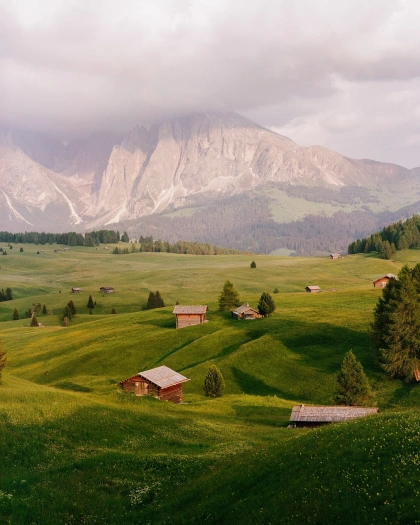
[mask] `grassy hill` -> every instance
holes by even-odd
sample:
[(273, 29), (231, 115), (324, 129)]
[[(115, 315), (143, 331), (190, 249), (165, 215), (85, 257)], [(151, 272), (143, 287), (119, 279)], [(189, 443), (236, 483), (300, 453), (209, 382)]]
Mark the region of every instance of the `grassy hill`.
[[(250, 256), (201, 256), (143, 253), (116, 255), (102, 249), (76, 248), (57, 254), (48, 245), (43, 254), (36, 254), (39, 246), (25, 245), (23, 254), (17, 245), (1, 258), (0, 288), (12, 287), (14, 300), (0, 303), (2, 346), (10, 359), (0, 387), (0, 443), (4, 451), (0, 479), (0, 523), (26, 524), (165, 523), (386, 523), (415, 523), (416, 515), (420, 396), (418, 386), (388, 379), (378, 367), (368, 334), (373, 308), (381, 292), (372, 288), (372, 279), (420, 261), (420, 251), (412, 250), (398, 253), (394, 262), (360, 254), (333, 261), (328, 259), (253, 256), (258, 268), (250, 269)], [(328, 404), (333, 394), (335, 378), (345, 353), (352, 348), (373, 384), (381, 416), (315, 430), (287, 429), (291, 408), (296, 403)], [(192, 379), (183, 386), (185, 404), (177, 405), (122, 394), (116, 383), (138, 371), (165, 364)], [(243, 301), (255, 307), (262, 292), (278, 288), (276, 312), (267, 319), (240, 322), (217, 310), (217, 298), (226, 278), (233, 282)], [(177, 300), (182, 304), (209, 304), (208, 324), (177, 330), (171, 309)], [(217, 399), (204, 398), (201, 385), (208, 367), (214, 363), (221, 369), (227, 385), (224, 397)], [(11, 320), (15, 306), (22, 315), (35, 301), (45, 305), (52, 314), (38, 316), (46, 328), (29, 328), (29, 319)], [(168, 307), (150, 311), (143, 310), (149, 291), (159, 290)], [(61, 326), (60, 313), (70, 299), (74, 300), (78, 312), (67, 329)], [(308, 284), (318, 284), (324, 292), (314, 295), (303, 292)], [(93, 315), (88, 315), (87, 300), (90, 293), (97, 302)], [(115, 294), (100, 295), (99, 286), (115, 286)], [(73, 286), (82, 288), (80, 296), (69, 292)]]

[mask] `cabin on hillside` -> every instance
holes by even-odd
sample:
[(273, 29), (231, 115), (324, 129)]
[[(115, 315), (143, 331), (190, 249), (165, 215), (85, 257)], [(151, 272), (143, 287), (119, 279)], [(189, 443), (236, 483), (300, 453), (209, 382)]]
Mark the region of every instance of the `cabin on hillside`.
[(54, 249), (54, 253), (61, 253), (62, 250), (60, 249)]
[(319, 286), (315, 285), (316, 286), (308, 286), (305, 288), (306, 292), (311, 293), (319, 293), (321, 290)]
[(379, 409), (375, 407), (334, 406), (309, 406), (301, 404), (293, 407), (289, 422), (296, 427), (310, 427), (323, 425), (332, 423), (349, 421), (349, 420), (379, 413)]
[(156, 368), (144, 371), (137, 374), (120, 382), (123, 391), (133, 393), (138, 396), (143, 396), (150, 395), (158, 399), (178, 403), (182, 403), (182, 383), (190, 380), (166, 366), (161, 366)]
[(81, 289), (76, 287), (73, 287), (71, 290), (72, 293), (81, 293)]
[(232, 317), (239, 320), (249, 320), (259, 318), (263, 317), (259, 314), (258, 310), (252, 308), (247, 304), (243, 304), (231, 312)]
[(342, 254), (340, 253), (332, 253), (328, 256), (332, 259), (336, 259), (343, 258)]
[(104, 293), (102, 294), (109, 293), (114, 293), (114, 288), (112, 287), (101, 287), (100, 289), (100, 293)]
[(176, 318), (176, 328), (180, 328), (190, 326), (207, 322), (206, 317), (206, 313), (208, 309), (207, 305), (193, 305), (189, 306), (179, 305), (175, 305), (173, 312)]
[(66, 247), (62, 250), (65, 251), (70, 251), (70, 247)]
[(385, 288), (389, 282), (390, 279), (393, 278), (397, 279), (398, 281), (398, 277), (396, 275), (389, 273), (388, 274), (373, 281), (373, 284), (374, 288)]

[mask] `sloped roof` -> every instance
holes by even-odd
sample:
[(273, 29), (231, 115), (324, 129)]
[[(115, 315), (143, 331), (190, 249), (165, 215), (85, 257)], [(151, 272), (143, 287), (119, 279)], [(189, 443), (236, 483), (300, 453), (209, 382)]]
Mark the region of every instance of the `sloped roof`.
[(298, 405), (293, 407), (290, 419), (291, 422), (339, 422), (346, 421), (360, 417), (364, 417), (369, 415), (378, 413), (379, 409), (375, 407), (328, 406), (314, 406)]
[(307, 286), (306, 289), (315, 290), (320, 290), (320, 287), (316, 285), (314, 286)]
[(385, 278), (389, 279), (394, 278), (398, 280), (398, 276), (391, 273), (389, 273), (385, 275), (374, 280), (372, 281), (375, 282), (376, 282), (382, 279), (386, 279)]
[(188, 306), (180, 305), (176, 305), (174, 308), (173, 313), (176, 314), (205, 314), (208, 310), (208, 309), (207, 305), (192, 305)]
[(178, 373), (166, 366), (161, 366), (156, 368), (141, 372), (136, 375), (147, 380), (153, 383), (159, 387), (164, 388), (191, 380)]
[(256, 313), (258, 313), (258, 310), (253, 309), (253, 308), (246, 304), (243, 304), (235, 309), (233, 312), (233, 313), (242, 314), (246, 312), (247, 311), (251, 310)]
[(100, 287), (100, 289), (111, 290), (115, 289), (114, 288), (114, 287), (107, 286), (104, 286)]

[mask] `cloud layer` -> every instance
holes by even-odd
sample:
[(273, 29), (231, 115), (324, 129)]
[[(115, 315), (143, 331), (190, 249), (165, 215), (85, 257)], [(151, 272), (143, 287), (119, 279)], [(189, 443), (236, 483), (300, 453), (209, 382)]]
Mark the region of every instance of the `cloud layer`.
[(258, 0), (126, 0), (118, 2), (114, 0), (0, 0), (0, 120), (13, 125), (54, 134), (61, 138), (80, 136), (101, 128), (124, 130), (136, 124), (192, 111), (231, 110), (238, 111), (304, 145), (320, 144), (354, 157), (365, 157), (394, 162), (410, 167), (420, 165), (420, 73), (418, 20), (420, 5), (416, 0), (318, 0)]

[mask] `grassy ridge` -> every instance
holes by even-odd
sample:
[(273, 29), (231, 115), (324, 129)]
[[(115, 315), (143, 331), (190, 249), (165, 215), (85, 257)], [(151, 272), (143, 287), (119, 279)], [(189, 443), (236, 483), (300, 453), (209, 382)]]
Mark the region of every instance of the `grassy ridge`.
[[(15, 248), (1, 259), (0, 287), (11, 286), (16, 300), (1, 303), (2, 348), (8, 352), (9, 361), (0, 390), (0, 444), (6, 449), (0, 476), (0, 523), (132, 523), (140, 521), (159, 523), (203, 522), (232, 523), (382, 523), (396, 515), (399, 522), (414, 522), (416, 493), (410, 490), (416, 479), (419, 419), (417, 408), (420, 400), (417, 386), (387, 379), (377, 365), (368, 334), (372, 311), (380, 292), (372, 288), (371, 279), (389, 272), (396, 273), (403, 263), (415, 264), (420, 259), (418, 251), (401, 252), (394, 262), (359, 255), (332, 262), (328, 259), (256, 257), (257, 269), (251, 270), (249, 256), (178, 256), (171, 254), (133, 254), (116, 256), (102, 250), (75, 248), (66, 253), (54, 254), (51, 246), (45, 254), (35, 255), (38, 247), (25, 245), (23, 254)], [(351, 347), (361, 361), (375, 388), (378, 406), (387, 413), (379, 418), (311, 431), (290, 431), (286, 426), (294, 403), (329, 403), (342, 357)], [(121, 394), (117, 382), (141, 370), (165, 364), (192, 379), (184, 385), (184, 405), (174, 405)], [(270, 318), (241, 323), (217, 311), (217, 297), (226, 278), (232, 279), (243, 300), (255, 306), (262, 291), (281, 289), (274, 297), (278, 308)], [(142, 310), (149, 291), (158, 289), (167, 303), (209, 304), (207, 324), (176, 331), (171, 306), (151, 311)], [(202, 395), (201, 386), (207, 367), (214, 363), (224, 372), (227, 395), (211, 401)], [(39, 317), (47, 328), (28, 328), (29, 320), (11, 321), (12, 309), (27, 310), (34, 301), (46, 304), (53, 314)], [(71, 298), (79, 311), (68, 329), (60, 326), (59, 312)], [(338, 290), (314, 295), (303, 292), (308, 283)], [(98, 304), (93, 316), (87, 314), (86, 302), (90, 293)], [(116, 287), (113, 295), (101, 296), (97, 290), (103, 285)], [(80, 296), (69, 293), (72, 285), (83, 288)], [(401, 464), (404, 480), (400, 483), (397, 477)], [(119, 314), (109, 315), (113, 306)]]

